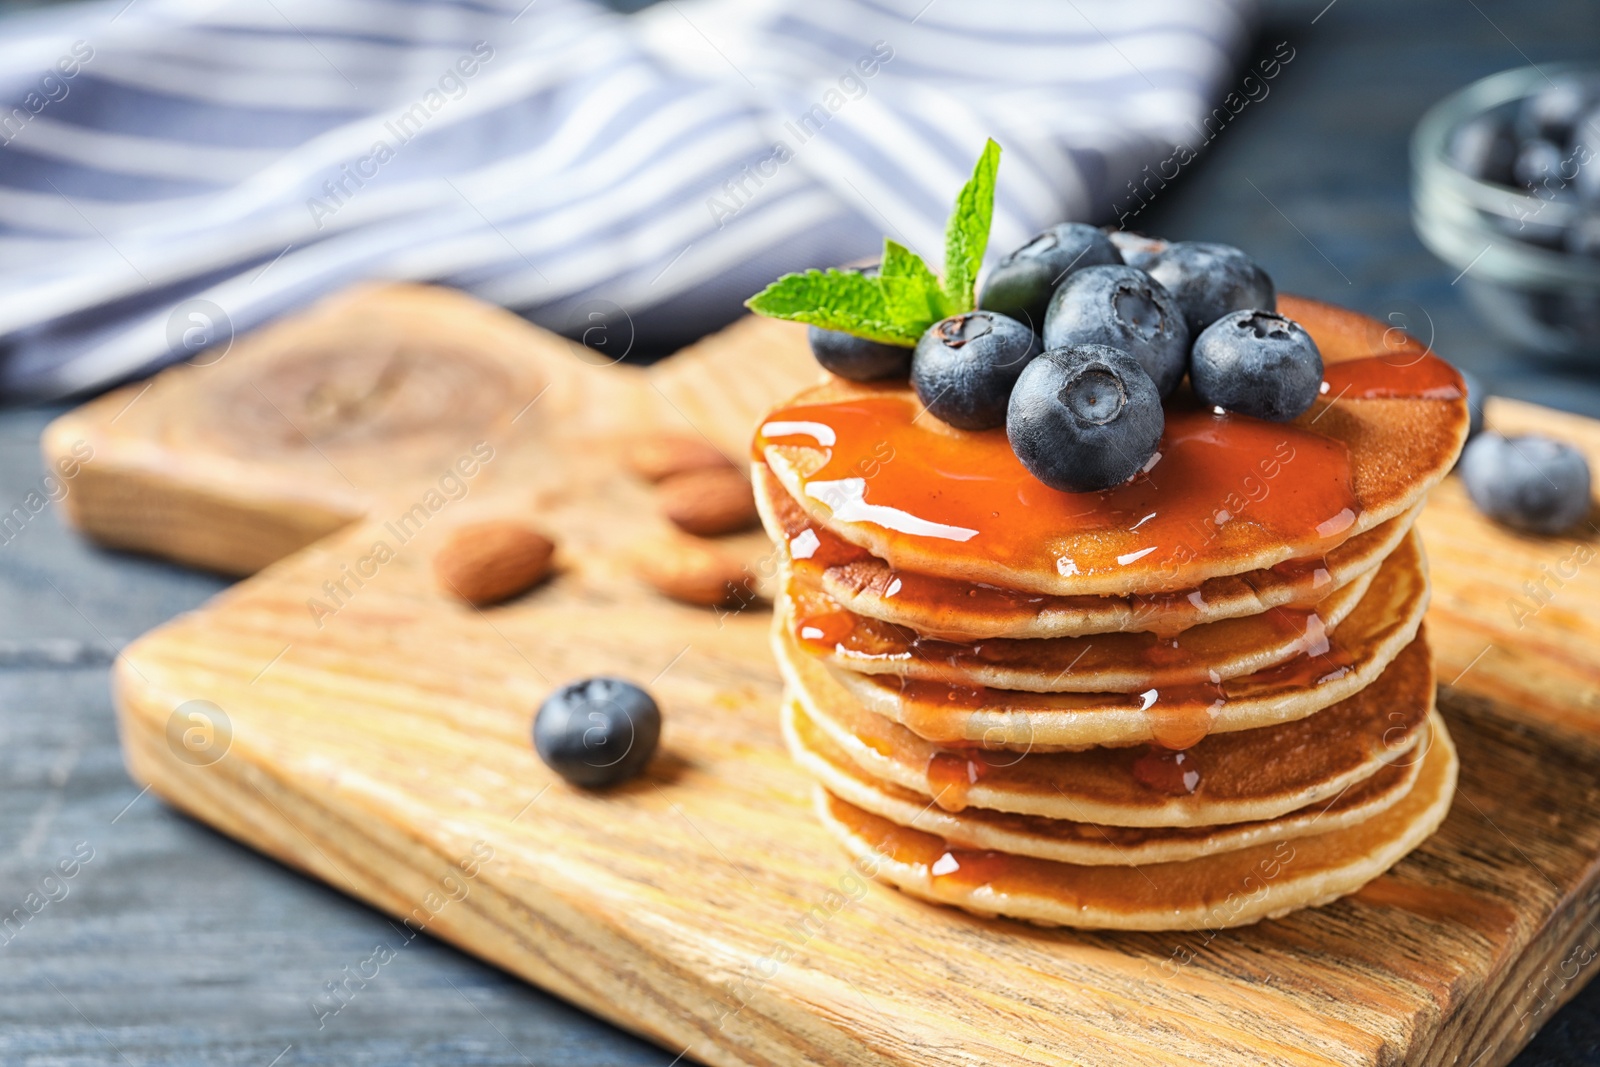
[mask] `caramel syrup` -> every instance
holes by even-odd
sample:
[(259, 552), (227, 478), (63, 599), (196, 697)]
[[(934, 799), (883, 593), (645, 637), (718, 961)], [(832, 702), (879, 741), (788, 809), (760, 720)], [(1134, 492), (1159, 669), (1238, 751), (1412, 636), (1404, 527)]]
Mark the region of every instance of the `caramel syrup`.
[[(931, 426), (910, 393), (887, 393), (843, 402), (792, 407), (773, 413), (756, 444), (813, 442), (792, 426), (827, 427), (828, 458), (803, 484), (802, 491), (828, 505), (836, 522), (872, 524), (889, 543), (884, 553), (893, 563), (894, 546), (919, 543), (956, 566), (968, 559), (1066, 576), (1126, 574), (1131, 592), (1176, 580), (1186, 566), (1222, 552), (1284, 544), (1330, 546), (1346, 538), (1360, 507), (1352, 490), (1350, 457), (1344, 443), (1306, 429), (1174, 404), (1153, 467), (1130, 482), (1103, 492), (1072, 494), (1047, 488), (1019, 463), (1002, 430), (966, 433)], [(858, 460), (886, 440), (896, 455), (869, 479), (856, 474)]]
[(1221, 682), (1153, 688), (1138, 696), (1154, 744), (1171, 751), (1185, 750), (1196, 745), (1209, 734), (1211, 725), (1228, 701), (1228, 694)]
[(946, 881), (973, 888), (985, 886), (1004, 881), (1014, 865), (1007, 854), (990, 850), (978, 850), (954, 847), (947, 844), (941, 854), (928, 868), (934, 884)]
[[(1088, 601), (1099, 601), (1099, 597), (1049, 595), (999, 587), (979, 582), (968, 583), (912, 571), (872, 568), (868, 579), (847, 570), (852, 563), (879, 562), (870, 553), (816, 523), (785, 493), (779, 492), (773, 504), (790, 545), (793, 569), (820, 577), (824, 571), (843, 568), (842, 578), (858, 590), (906, 605), (909, 611), (931, 618), (959, 598), (964, 612), (990, 619), (1010, 619)], [(1250, 574), (1213, 579), (1193, 589), (1128, 595), (1126, 599), (1131, 618), (1124, 632), (1143, 631), (1171, 637), (1196, 624), (1198, 616), (1208, 608), (1208, 593), (1241, 581), (1254, 585), (1258, 579)], [(1269, 568), (1272, 574), (1298, 587), (1287, 607), (1310, 608), (1333, 591), (1335, 563), (1329, 556), (1340, 557), (1353, 542), (1347, 542), (1329, 554), (1284, 561)], [(928, 632), (928, 636), (968, 641), (967, 634)], [(1364, 536), (1379, 537), (1380, 526)], [(803, 555), (794, 555), (797, 542)]]
[[(1165, 687), (1142, 694), (1146, 719), (1155, 745), (1177, 752), (1195, 746), (1209, 734), (1211, 724), (1230, 701), (1261, 692), (1312, 689), (1337, 679), (1354, 669), (1355, 657), (1320, 625), (1320, 619), (1312, 612), (1306, 625), (1306, 650), (1285, 662), (1234, 679), (1206, 684)], [(1299, 614), (1280, 610), (1285, 615)]]
[(830, 651), (847, 641), (856, 632), (857, 620), (851, 613), (841, 610), (834, 610), (808, 614), (795, 621), (794, 634), (805, 644), (817, 649)]
[(967, 686), (951, 685), (940, 682), (901, 677), (895, 680), (903, 697), (908, 703), (938, 706), (942, 709), (977, 711), (986, 703), (988, 692), (984, 686)]
[(965, 751), (945, 750), (937, 751), (929, 758), (925, 772), (930, 794), (941, 808), (950, 812), (961, 812), (967, 807), (970, 789), (982, 779), (986, 766), (978, 752), (969, 749)]
[(1319, 556), (1285, 561), (1270, 568), (1272, 572), (1293, 583), (1306, 582), (1313, 596), (1328, 591), (1333, 580), (1328, 558)]
[[(1157, 687), (1135, 694), (1055, 694), (1056, 700), (1081, 706), (1131, 709), (1143, 715), (1154, 744), (1169, 751), (1184, 751), (1206, 739), (1214, 721), (1231, 701), (1267, 694), (1313, 689), (1337, 680), (1357, 668), (1357, 656), (1338, 642), (1336, 635), (1323, 634), (1323, 641), (1282, 664), (1229, 680)], [(986, 724), (982, 747), (1026, 750), (1035, 741), (1028, 721), (1010, 712), (1004, 697), (991, 701), (988, 689), (900, 677), (883, 677), (878, 684), (897, 685), (901, 700), (898, 716), (903, 725), (921, 737), (935, 740), (969, 736), (972, 723)]]
[[(988, 699), (988, 690), (981, 686), (952, 685), (936, 681), (900, 677), (884, 679), (897, 685), (901, 698), (900, 722), (914, 733), (926, 738), (949, 732), (949, 716), (958, 715), (969, 722), (974, 715), (980, 715)], [(986, 730), (982, 743), (992, 748), (1007, 745), (1028, 746), (1031, 742), (1031, 729), (1024, 723), (1014, 727), (1002, 721), (993, 728)]]
[[(958, 847), (943, 839), (925, 832), (895, 825), (879, 818), (853, 812), (852, 827), (859, 829), (858, 822), (870, 825), (878, 843), (877, 850), (898, 861), (926, 866), (934, 886), (943, 883), (974, 888), (998, 882), (1003, 883), (1018, 864), (1018, 859), (999, 852)], [(843, 813), (839, 801), (832, 804), (836, 817)]]
[(1082, 690), (1076, 679), (1118, 670), (1135, 670), (1168, 693), (1168, 687), (1220, 681), (1210, 666), (1240, 641), (1266, 649), (1269, 639), (1283, 660), (1303, 652), (1321, 656), (1329, 649), (1328, 626), (1315, 607), (1282, 606), (1249, 618), (1229, 620), (1168, 636), (1148, 631), (1088, 637), (1027, 639), (991, 638), (963, 642), (918, 633), (907, 627), (843, 610), (826, 594), (791, 589), (798, 615), (792, 631), (797, 641), (814, 654), (841, 656), (849, 667), (875, 663), (898, 665), (894, 669), (962, 684), (980, 685), (984, 670), (1014, 670), (1051, 675), (1053, 689)]
[(1329, 398), (1358, 399), (1425, 399), (1454, 400), (1465, 396), (1464, 383), (1459, 373), (1448, 363), (1430, 353), (1406, 352), (1329, 364), (1325, 369), (1323, 394)]
[[(965, 583), (909, 571), (889, 570), (886, 577), (876, 578), (865, 590), (906, 605), (913, 611), (930, 616), (958, 597), (964, 613), (990, 620), (1030, 616), (1053, 607), (1070, 609), (1074, 601), (1089, 600), (1086, 596), (1036, 594), (979, 583)], [(1166, 592), (1135, 593), (1126, 597), (1130, 619), (1121, 632), (1146, 632), (1171, 639), (1194, 626), (1209, 606), (1205, 584), (1195, 588)], [(1269, 570), (1300, 589), (1287, 607), (1310, 609), (1334, 589), (1333, 571), (1326, 556), (1320, 555), (1280, 563)], [(972, 640), (960, 633), (929, 633), (925, 637)], [(1234, 578), (1212, 579), (1220, 587)]]
[(808, 523), (789, 537), (789, 555), (793, 566), (800, 569), (808, 568), (820, 571), (854, 562), (869, 560), (873, 557), (866, 550), (846, 541), (827, 529)]
[(1132, 774), (1145, 787), (1171, 796), (1184, 796), (1194, 794), (1200, 782), (1201, 774), (1192, 755), (1182, 750), (1175, 751), (1158, 746), (1148, 746), (1132, 763)]
[[(1315, 554), (1346, 540), (1361, 511), (1352, 487), (1348, 446), (1317, 431), (1310, 417), (1285, 425), (1203, 409), (1184, 394), (1167, 402), (1166, 428), (1151, 465), (1129, 482), (1101, 492), (1064, 494), (1035, 479), (1015, 457), (1003, 430), (964, 432), (943, 425), (925, 413), (909, 390), (888, 391), (819, 405), (799, 402), (773, 411), (753, 441), (757, 459), (773, 444), (806, 445), (823, 450), (826, 460), (804, 480), (800, 491), (828, 506), (835, 522), (875, 526), (892, 564), (898, 547), (914, 545), (957, 566), (966, 560), (1040, 573), (1125, 576), (1129, 593), (1170, 586), (1187, 568), (1255, 549), (1295, 548), (1298, 555)], [(1324, 392), (1330, 403), (1348, 397), (1459, 398), (1460, 376), (1440, 358), (1424, 353), (1368, 357), (1329, 365)]]

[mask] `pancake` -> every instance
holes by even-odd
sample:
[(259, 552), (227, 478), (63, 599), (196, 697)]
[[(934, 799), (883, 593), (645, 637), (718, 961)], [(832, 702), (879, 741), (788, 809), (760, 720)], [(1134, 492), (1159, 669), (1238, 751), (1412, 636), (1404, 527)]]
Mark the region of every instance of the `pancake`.
[(1166, 432), (1147, 470), (1123, 485), (1098, 493), (1062, 493), (1044, 486), (1022, 467), (1001, 430), (959, 431), (925, 414), (908, 386), (828, 380), (770, 413), (758, 432), (755, 450), (787, 493), (818, 523), (895, 568), (952, 580), (1053, 595), (1144, 594), (1194, 588), (1202, 582), (1325, 555), (1352, 538), (1412, 510), (1453, 465), (1467, 431), (1468, 413), (1460, 376), (1427, 350), (1359, 356), (1359, 340), (1373, 320), (1287, 296), (1279, 304), (1290, 317), (1301, 315), (1330, 342), (1325, 358), (1325, 392), (1299, 420), (1281, 424), (1213, 412), (1181, 392), (1167, 401)]
[(1425, 604), (1418, 602), (1414, 615), (1392, 621), (1360, 646), (1337, 657), (1300, 657), (1287, 664), (1215, 686), (1181, 687), (1164, 695), (1154, 690), (1141, 694), (1043, 694), (1014, 690), (972, 690), (830, 669), (865, 709), (895, 720), (928, 740), (1024, 750), (1073, 750), (1095, 745), (1124, 745), (1153, 742), (1170, 749), (1186, 749), (1210, 734), (1256, 729), (1304, 718), (1353, 695), (1370, 685), (1411, 641), (1421, 636), (1420, 621)]
[(969, 644), (925, 637), (889, 623), (848, 612), (820, 590), (814, 578), (801, 572), (786, 579), (783, 610), (793, 621), (793, 634), (803, 649), (834, 666), (867, 674), (885, 674), (949, 684), (1042, 692), (1141, 692), (1151, 688), (1221, 682), (1271, 668), (1299, 656), (1327, 650), (1341, 623), (1354, 611), (1374, 581), (1386, 585), (1419, 585), (1425, 582), (1420, 544), (1413, 534), (1376, 571), (1361, 575), (1312, 608), (1278, 608), (1261, 614), (1209, 623), (1168, 637), (1146, 632), (1037, 639), (992, 638)]
[(1436, 694), (1433, 665), (1424, 642), (1409, 645), (1370, 687), (1314, 715), (1274, 727), (1210, 735), (1181, 754), (1143, 745), (1054, 753), (952, 748), (925, 741), (901, 725), (862, 709), (826, 670), (812, 663), (801, 684), (789, 687), (811, 724), (871, 779), (917, 794), (921, 806), (932, 802), (951, 812), (973, 807), (1055, 819), (1111, 825), (1200, 827), (1268, 820), (1329, 799), (1380, 771), (1386, 764), (1411, 760)]
[[(1253, 729), (1303, 718), (1349, 697), (1373, 682), (1399, 653), (1418, 636), (1429, 598), (1425, 569), (1405, 574), (1404, 581), (1376, 583), (1334, 634), (1324, 655), (1303, 655), (1260, 672), (1220, 682), (1123, 693), (1046, 693), (958, 686), (825, 667), (865, 709), (890, 718), (930, 741), (1040, 750), (1154, 742), (1172, 749), (1189, 748), (1208, 734)], [(810, 656), (789, 637), (789, 622), (780, 609), (774, 616), (774, 649), (781, 669), (793, 679)]]
[(1136, 866), (1091, 866), (949, 847), (939, 836), (903, 827), (818, 789), (817, 810), (822, 823), (868, 871), (914, 896), (986, 916), (1007, 916), (1047, 926), (1132, 930), (1206, 930), (1242, 926), (1302, 908), (1326, 904), (1357, 889), (1390, 868), (1431, 834), (1448, 814), (1459, 769), (1455, 751), (1442, 720), (1435, 714), (1429, 724), (1430, 741), (1415, 786), (1398, 802), (1367, 821), (1331, 832), (1262, 844), (1192, 860)]
[[(950, 846), (969, 850), (992, 851), (1086, 866), (1124, 866), (1178, 862), (1259, 845), (1347, 828), (1377, 815), (1402, 799), (1416, 783), (1424, 757), (1392, 763), (1327, 799), (1271, 820), (1236, 823), (1218, 827), (1125, 827), (1021, 815), (970, 807), (957, 814), (944, 810), (923, 795), (869, 777), (807, 717), (796, 700), (785, 701), (783, 731), (793, 759), (831, 794), (870, 814), (940, 837)], [(1421, 741), (1426, 744), (1427, 725), (1424, 719)]]
[(755, 463), (752, 475), (764, 524), (791, 569), (815, 573), (822, 590), (850, 612), (956, 640), (1069, 637), (1118, 632), (1149, 632), (1171, 635), (1199, 625), (1257, 614), (1279, 607), (1309, 608), (1350, 582), (1378, 567), (1411, 529), (1422, 505), (1334, 548), (1325, 557), (1289, 561), (1272, 568), (1211, 579), (1194, 588), (1146, 595), (1062, 596), (1023, 592), (980, 583), (965, 583), (899, 570), (818, 525), (782, 488), (763, 463)]

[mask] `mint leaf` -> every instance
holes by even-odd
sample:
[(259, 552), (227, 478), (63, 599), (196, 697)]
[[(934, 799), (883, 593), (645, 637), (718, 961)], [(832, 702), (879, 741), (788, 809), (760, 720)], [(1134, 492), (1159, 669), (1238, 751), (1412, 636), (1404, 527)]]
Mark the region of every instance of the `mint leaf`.
[(1001, 148), (991, 137), (974, 167), (973, 175), (959, 192), (946, 229), (944, 290), (953, 313), (970, 310), (976, 305), (976, 283), (988, 242), (992, 219), (996, 180)]
[(890, 320), (908, 329), (914, 329), (918, 336), (930, 325), (948, 315), (945, 295), (935, 274), (917, 254), (897, 242), (886, 238), (879, 271), (879, 281)]
[(945, 268), (943, 283), (915, 252), (887, 238), (878, 275), (872, 278), (855, 271), (813, 270), (785, 275), (748, 300), (745, 306), (759, 314), (844, 332), (873, 341), (913, 347), (928, 326), (948, 316), (972, 310), (976, 304), (976, 283), (990, 235), (1000, 146), (989, 138), (969, 180), (960, 191), (946, 229)]
[(758, 314), (845, 332), (874, 341), (908, 346), (914, 345), (927, 324), (915, 325), (899, 322), (890, 312), (885, 293), (876, 280), (858, 272), (829, 269), (824, 271), (812, 270), (784, 275), (747, 301), (746, 306)]

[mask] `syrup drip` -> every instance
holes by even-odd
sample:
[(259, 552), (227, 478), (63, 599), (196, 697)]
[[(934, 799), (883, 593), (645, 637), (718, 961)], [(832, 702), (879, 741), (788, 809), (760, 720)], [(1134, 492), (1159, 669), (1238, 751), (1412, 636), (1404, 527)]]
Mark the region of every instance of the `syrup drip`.
[(1285, 561), (1269, 568), (1275, 573), (1289, 581), (1297, 583), (1309, 580), (1311, 592), (1327, 591), (1333, 581), (1327, 557), (1312, 557)]
[(955, 847), (946, 842), (941, 855), (928, 867), (934, 884), (944, 881), (975, 888), (1004, 880), (1012, 868), (1011, 858), (1003, 853), (990, 850), (977, 850)]
[(854, 634), (857, 624), (856, 618), (848, 612), (837, 610), (809, 614), (797, 620), (794, 627), (795, 634), (802, 643), (816, 649), (830, 652), (846, 641)]
[(961, 812), (967, 807), (970, 788), (983, 777), (986, 766), (975, 752), (939, 750), (929, 758), (926, 769), (926, 778), (930, 793), (939, 807), (950, 812)]
[[(1317, 625), (1307, 629), (1308, 648), (1299, 655), (1281, 664), (1210, 687), (1196, 687), (1190, 691), (1177, 694), (1177, 700), (1160, 719), (1151, 719), (1152, 736), (1158, 744), (1170, 749), (1190, 748), (1204, 737), (1212, 720), (1229, 701), (1264, 692), (1311, 689), (1339, 679), (1354, 669), (1355, 656), (1320, 626), (1320, 618), (1313, 613), (1310, 617)], [(1208, 695), (1212, 701), (1205, 706), (1203, 718), (1199, 707)]]
[(1292, 688), (1298, 689), (1313, 688), (1337, 680), (1355, 669), (1355, 656), (1338, 642), (1335, 635), (1328, 635), (1327, 649), (1319, 654), (1303, 654), (1284, 663), (1229, 682), (1227, 686), (1227, 698), (1235, 699), (1261, 692)]
[(1147, 788), (1172, 796), (1184, 796), (1193, 794), (1200, 783), (1201, 775), (1192, 755), (1183, 751), (1176, 751), (1157, 746), (1147, 746), (1146, 750), (1133, 761), (1132, 771), (1136, 779)]
[(1211, 724), (1229, 698), (1221, 683), (1205, 683), (1197, 685), (1167, 687), (1160, 690), (1152, 689), (1140, 695), (1147, 724), (1153, 741), (1163, 748), (1174, 751), (1189, 749), (1209, 735)]
[[(903, 724), (914, 733), (924, 737), (952, 736), (952, 717), (965, 721), (982, 708), (987, 700), (987, 690), (983, 687), (954, 686), (939, 682), (901, 677), (896, 679), (902, 696), (900, 718)], [(1031, 731), (1024, 725), (1019, 730), (1001, 731), (993, 737), (985, 735), (985, 743), (1029, 743)]]
[[(818, 572), (833, 567), (872, 558), (869, 552), (844, 540), (825, 528), (807, 525), (798, 532), (790, 535), (790, 553), (793, 564), (798, 568), (811, 568)], [(795, 551), (798, 546), (805, 552), (804, 556)]]

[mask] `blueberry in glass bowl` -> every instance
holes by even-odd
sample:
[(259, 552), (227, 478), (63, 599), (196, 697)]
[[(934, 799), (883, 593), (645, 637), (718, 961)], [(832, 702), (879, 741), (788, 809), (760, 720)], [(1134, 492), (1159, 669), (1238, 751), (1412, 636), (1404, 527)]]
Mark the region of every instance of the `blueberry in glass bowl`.
[(1473, 83), (1435, 105), (1420, 121), (1412, 140), (1412, 221), (1423, 243), (1459, 274), (1458, 283), (1489, 325), (1525, 352), (1562, 357), (1600, 354), (1600, 68), (1551, 64), (1505, 71)]

